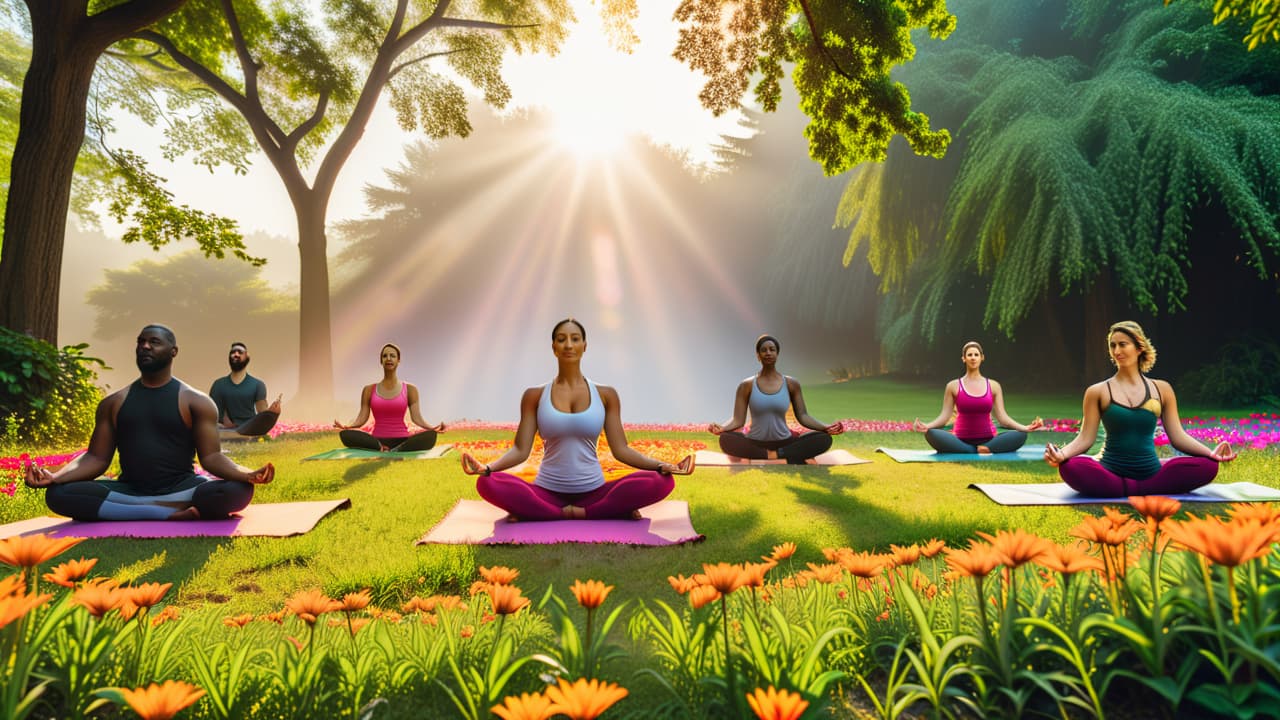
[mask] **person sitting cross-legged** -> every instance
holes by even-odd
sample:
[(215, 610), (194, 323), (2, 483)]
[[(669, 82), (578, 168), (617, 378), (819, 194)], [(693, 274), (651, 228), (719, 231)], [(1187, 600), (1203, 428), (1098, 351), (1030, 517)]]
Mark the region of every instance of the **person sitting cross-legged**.
[(219, 431), (224, 438), (245, 437), (255, 437), (266, 435), (275, 425), (281, 413), (281, 399), (279, 395), (269, 406), (266, 400), (267, 392), (265, 382), (247, 373), (247, 367), (251, 359), (246, 346), (243, 342), (235, 342), (229, 347), (228, 360), (231, 373), (214, 381), (208, 394), (218, 408)]

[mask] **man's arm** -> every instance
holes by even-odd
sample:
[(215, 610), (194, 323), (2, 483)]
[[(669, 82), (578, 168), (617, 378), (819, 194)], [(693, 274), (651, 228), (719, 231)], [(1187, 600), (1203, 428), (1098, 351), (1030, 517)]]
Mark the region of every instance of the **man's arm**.
[(217, 407), (207, 395), (185, 386), (182, 393), (182, 402), (188, 406), (191, 422), (191, 431), (201, 467), (219, 478), (258, 484), (270, 482), (274, 475), (274, 467), (269, 463), (255, 471), (239, 465), (222, 453), (217, 428)]
[(115, 393), (102, 400), (98, 405), (95, 414), (95, 425), (89, 443), (87, 451), (56, 472), (30, 465), (25, 470), (24, 482), (29, 486), (35, 488), (56, 484), (97, 479), (108, 468), (116, 448), (113, 413), (122, 401), (122, 395)]

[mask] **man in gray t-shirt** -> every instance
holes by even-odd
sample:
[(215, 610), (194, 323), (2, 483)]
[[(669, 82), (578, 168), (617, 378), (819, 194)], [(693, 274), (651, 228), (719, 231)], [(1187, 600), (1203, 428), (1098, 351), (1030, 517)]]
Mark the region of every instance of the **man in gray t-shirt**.
[(275, 424), (280, 414), (281, 404), (279, 396), (268, 406), (266, 399), (266, 386), (262, 381), (249, 375), (246, 370), (250, 360), (246, 345), (240, 341), (231, 345), (228, 357), (231, 373), (214, 381), (209, 394), (217, 406), (219, 431), (225, 436), (258, 436), (266, 434)]

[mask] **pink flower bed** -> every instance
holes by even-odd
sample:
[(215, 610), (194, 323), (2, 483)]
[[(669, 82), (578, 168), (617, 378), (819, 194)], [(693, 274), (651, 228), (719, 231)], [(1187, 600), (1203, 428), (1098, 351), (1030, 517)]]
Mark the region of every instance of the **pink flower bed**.
[[(1206, 418), (1194, 417), (1182, 419), (1183, 427), (1189, 435), (1207, 444), (1212, 445), (1225, 441), (1237, 448), (1246, 447), (1253, 449), (1262, 449), (1275, 444), (1280, 444), (1280, 414), (1253, 413), (1244, 418)], [(1162, 426), (1158, 426), (1155, 441), (1157, 445), (1168, 445), (1169, 441)]]

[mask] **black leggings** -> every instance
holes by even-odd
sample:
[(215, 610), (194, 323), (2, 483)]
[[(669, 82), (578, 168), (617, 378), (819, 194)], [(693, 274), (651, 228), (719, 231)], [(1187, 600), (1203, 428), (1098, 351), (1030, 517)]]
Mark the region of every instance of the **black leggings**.
[(774, 450), (779, 458), (787, 459), (788, 464), (804, 464), (806, 460), (826, 452), (832, 446), (832, 437), (824, 432), (808, 432), (777, 441), (762, 441), (752, 439), (740, 432), (730, 431), (719, 434), (719, 446), (725, 454), (736, 457), (750, 459), (768, 459), (768, 450)]
[(1015, 452), (1024, 445), (1027, 439), (1027, 433), (1015, 430), (1007, 430), (994, 437), (983, 440), (974, 440), (968, 441), (960, 439), (950, 432), (939, 429), (929, 429), (926, 433), (926, 439), (929, 445), (940, 453), (977, 454), (977, 445), (982, 445), (988, 448), (991, 453), (998, 453)]
[(340, 432), (340, 440), (345, 447), (380, 451), (385, 446), (388, 450), (400, 452), (417, 452), (429, 450), (435, 445), (437, 438), (436, 431), (428, 430), (403, 438), (379, 438), (360, 430), (347, 429)]
[(186, 507), (196, 507), (201, 519), (218, 519), (245, 508), (251, 503), (255, 485), (246, 482), (214, 479), (197, 476), (192, 482), (185, 482), (180, 489), (161, 495), (140, 495), (129, 485), (115, 481), (84, 481), (50, 485), (46, 491), (46, 503), (53, 512), (83, 521), (108, 520), (161, 520)]
[(275, 425), (279, 417), (279, 413), (271, 411), (264, 411), (257, 414), (253, 417), (237, 426), (234, 430), (237, 434), (248, 436), (259, 436), (267, 434)]

